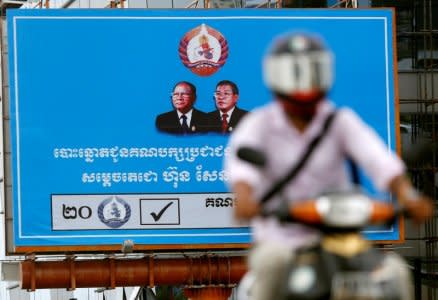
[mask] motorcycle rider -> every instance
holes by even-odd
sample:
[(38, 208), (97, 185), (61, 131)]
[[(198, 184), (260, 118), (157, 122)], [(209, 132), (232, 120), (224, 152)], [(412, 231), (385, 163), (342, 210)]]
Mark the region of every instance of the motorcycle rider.
[[(297, 249), (314, 245), (320, 237), (320, 233), (315, 229), (301, 224), (281, 222), (274, 217), (261, 217), (261, 210), (276, 210), (284, 200), (293, 201), (314, 197), (328, 191), (346, 189), (352, 186), (345, 163), (345, 158), (350, 157), (370, 178), (377, 188), (394, 193), (415, 221), (422, 222), (432, 216), (433, 206), (431, 199), (417, 191), (405, 175), (405, 166), (395, 153), (390, 152), (384, 143), (371, 127), (365, 124), (355, 112), (347, 108), (338, 109), (331, 125), (305, 165), (293, 179), (268, 201), (262, 205), (259, 199), (300, 160), (307, 148), (308, 143), (320, 132), (325, 120), (335, 109), (334, 104), (325, 98), (332, 85), (333, 79), (333, 54), (326, 47), (321, 39), (311, 34), (297, 33), (288, 33), (275, 39), (263, 62), (264, 79), (267, 86), (272, 92), (274, 100), (266, 105), (256, 109), (243, 119), (230, 138), (229, 145), (231, 150), (224, 163), (225, 170), (229, 173), (229, 184), (237, 199), (234, 210), (235, 218), (242, 221), (251, 221), (254, 243), (250, 251), (248, 261), (249, 267), (255, 279), (251, 292), (251, 300), (266, 300), (279, 299), (280, 280), (287, 274), (287, 266)], [(266, 166), (260, 168), (237, 157), (237, 151), (242, 147), (249, 147), (260, 150), (266, 155)], [(408, 276), (405, 267), (399, 269)], [(404, 264), (400, 258), (399, 263)]]

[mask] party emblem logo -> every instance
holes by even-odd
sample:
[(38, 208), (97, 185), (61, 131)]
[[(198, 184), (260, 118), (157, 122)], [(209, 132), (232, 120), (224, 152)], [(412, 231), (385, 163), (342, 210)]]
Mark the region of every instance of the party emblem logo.
[(221, 33), (214, 29), (204, 24), (202, 24), (185, 34), (181, 40), (179, 46), (179, 55), (184, 65), (197, 75), (204, 76), (210, 76), (220, 69), (225, 63), (228, 56), (228, 43)]
[(98, 207), (98, 216), (101, 221), (108, 226), (112, 228), (118, 228), (124, 224), (128, 221), (131, 215), (131, 209), (128, 203), (122, 199), (116, 196), (113, 196), (102, 201)]

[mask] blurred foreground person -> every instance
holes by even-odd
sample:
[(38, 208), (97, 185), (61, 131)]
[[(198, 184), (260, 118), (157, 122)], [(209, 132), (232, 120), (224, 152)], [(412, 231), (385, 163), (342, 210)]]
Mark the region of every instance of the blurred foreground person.
[[(325, 192), (336, 190), (351, 189), (352, 183), (345, 161), (348, 157), (369, 176), (378, 189), (393, 192), (415, 221), (422, 222), (432, 216), (432, 200), (419, 193), (404, 174), (405, 166), (395, 153), (389, 152), (387, 147), (371, 127), (365, 124), (355, 112), (348, 108), (336, 109), (334, 104), (324, 98), (332, 86), (333, 74), (333, 56), (320, 39), (307, 34), (287, 34), (276, 39), (264, 60), (264, 78), (266, 84), (273, 94), (274, 100), (265, 106), (256, 109), (242, 120), (230, 139), (230, 154), (225, 161), (225, 169), (229, 175), (229, 182), (237, 200), (235, 208), (235, 218), (242, 221), (250, 221), (253, 229), (254, 244), (249, 256), (249, 267), (256, 280), (252, 286), (251, 299), (258, 300), (279, 299), (281, 278), (287, 274), (288, 262), (293, 259), (296, 250), (315, 245), (322, 235), (317, 229), (291, 222), (281, 222), (275, 217), (262, 217), (262, 211), (275, 211), (286, 201), (291, 202), (318, 196)], [(262, 168), (240, 158), (237, 154), (242, 147), (249, 147), (264, 153), (266, 160)], [(262, 203), (262, 198), (287, 175), (293, 167), (301, 163), (306, 154), (310, 155), (307, 161), (294, 177), (279, 188), (267, 201)], [(311, 153), (309, 146), (319, 134), (319, 143)]]

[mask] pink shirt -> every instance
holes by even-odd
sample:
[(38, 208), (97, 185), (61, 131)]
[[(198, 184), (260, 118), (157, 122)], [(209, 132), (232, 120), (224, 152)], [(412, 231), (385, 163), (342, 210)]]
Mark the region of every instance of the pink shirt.
[[(330, 128), (317, 147), (302, 170), (298, 174), (281, 192), (268, 201), (268, 207), (274, 208), (279, 205), (282, 196), (289, 201), (297, 201), (319, 195), (325, 192), (347, 188), (351, 186), (351, 180), (345, 162), (346, 155), (352, 158), (370, 178), (378, 189), (386, 190), (391, 179), (405, 172), (404, 164), (385, 144), (372, 128), (367, 125), (350, 109), (344, 108), (338, 111)], [(274, 102), (253, 111), (244, 118), (231, 136), (229, 144), (230, 152), (225, 161), (225, 168), (229, 177), (228, 182), (230, 186), (239, 181), (245, 181), (252, 186), (256, 197), (261, 197), (279, 179), (285, 176), (291, 167), (295, 165), (314, 136), (318, 135), (328, 114), (334, 110), (334, 105), (327, 101), (321, 102), (316, 115), (304, 132), (299, 132), (290, 122), (278, 102)], [(316, 230), (297, 224), (280, 225), (274, 218), (265, 219), (255, 218), (252, 222), (254, 237), (255, 241), (276, 241), (296, 247), (314, 242), (319, 236)], [(267, 157), (267, 166), (259, 168), (236, 157), (236, 150), (242, 146), (249, 146), (264, 152)]]

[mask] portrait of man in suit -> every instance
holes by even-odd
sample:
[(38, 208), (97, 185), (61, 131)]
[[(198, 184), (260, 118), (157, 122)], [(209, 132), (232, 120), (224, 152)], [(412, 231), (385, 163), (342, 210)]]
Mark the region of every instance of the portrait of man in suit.
[(171, 111), (163, 113), (157, 116), (155, 121), (156, 127), (159, 131), (171, 134), (182, 135), (194, 134), (206, 132), (208, 120), (206, 113), (194, 108), (194, 104), (196, 100), (196, 88), (192, 83), (185, 81), (180, 81), (174, 85), (170, 98), (174, 109)]
[(215, 132), (225, 134), (229, 134), (237, 125), (240, 120), (248, 111), (238, 108), (237, 104), (239, 97), (239, 90), (236, 84), (229, 80), (222, 80), (216, 84), (215, 92), (213, 97), (215, 102), (216, 110), (212, 111), (207, 114), (209, 123), (209, 132)]

